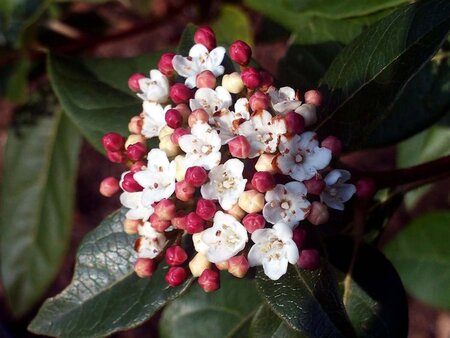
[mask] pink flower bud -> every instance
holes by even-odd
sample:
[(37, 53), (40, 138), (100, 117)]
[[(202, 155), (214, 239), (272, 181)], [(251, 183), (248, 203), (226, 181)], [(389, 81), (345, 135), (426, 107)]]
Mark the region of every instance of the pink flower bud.
[(160, 220), (156, 214), (154, 212), (150, 217), (150, 219), (149, 220), (153, 228), (157, 231), (163, 233), (171, 224), (171, 222), (169, 221), (164, 220)]
[(253, 233), (255, 230), (262, 229), (265, 227), (266, 222), (264, 218), (261, 214), (254, 213), (250, 213), (243, 218), (242, 222), (244, 226), (249, 233)]
[(216, 78), (212, 72), (208, 70), (205, 70), (197, 75), (196, 80), (196, 87), (199, 88), (215, 88), (216, 84)]
[(198, 279), (199, 284), (205, 292), (212, 292), (218, 290), (220, 287), (220, 275), (218, 271), (213, 270), (209, 269), (205, 269), (202, 273)]
[(181, 103), (177, 105), (173, 108), (179, 111), (183, 119), (183, 124), (186, 124), (188, 120), (189, 115), (191, 114), (191, 110), (190, 109), (186, 104), (182, 103)]
[(255, 172), (251, 181), (253, 188), (262, 193), (264, 193), (274, 188), (276, 184), (275, 180), (272, 174), (266, 171), (261, 171), (259, 172)]
[(236, 40), (236, 41), (232, 43), (229, 49), (230, 58), (234, 61), (240, 65), (245, 66), (249, 63), (250, 59), (251, 59), (252, 51), (250, 46), (244, 42), (240, 40)]
[(231, 209), (227, 211), (227, 213), (233, 216), (236, 220), (240, 220), (246, 215), (245, 211), (240, 208), (238, 203), (236, 203)]
[(301, 228), (297, 228), (293, 230), (293, 240), (296, 244), (299, 249), (302, 248), (306, 241), (307, 236), (307, 232), (303, 229)]
[(100, 194), (106, 197), (110, 197), (112, 196), (119, 191), (120, 188), (118, 180), (114, 177), (106, 177), (101, 181), (99, 189)]
[(189, 184), (184, 180), (183, 181), (177, 182), (175, 188), (175, 192), (176, 198), (182, 201), (186, 202), (193, 198), (195, 192), (195, 188)]
[(185, 250), (180, 246), (176, 245), (177, 246), (172, 246), (167, 249), (166, 252), (166, 261), (169, 265), (174, 266), (180, 265), (184, 263), (187, 260), (188, 256)]
[(187, 233), (192, 234), (198, 233), (204, 230), (205, 221), (198, 215), (194, 212), (190, 212), (186, 217), (186, 229)]
[(232, 257), (228, 260), (229, 264), (228, 272), (234, 276), (238, 278), (242, 278), (246, 275), (248, 270), (249, 270), (249, 263), (246, 257), (242, 255), (238, 256), (236, 256)]
[(168, 77), (170, 77), (174, 74), (174, 70), (173, 66), (172, 61), (175, 55), (174, 53), (165, 53), (163, 54), (162, 54), (158, 63), (158, 68), (160, 72)]
[(143, 123), (143, 119), (139, 116), (135, 116), (131, 118), (129, 123), (128, 125), (128, 129), (130, 132), (131, 133), (136, 134), (140, 134), (142, 130)]
[(146, 278), (151, 277), (156, 269), (157, 265), (155, 261), (153, 259), (143, 258), (138, 258), (134, 266), (134, 270), (139, 277), (142, 278)]
[(181, 136), (189, 134), (190, 132), (188, 129), (184, 128), (176, 128), (172, 134), (171, 135), (171, 140), (174, 144), (178, 145), (178, 141)]
[(129, 146), (127, 149), (127, 155), (130, 160), (135, 161), (141, 160), (146, 154), (147, 152), (147, 147), (143, 143), (139, 142)]
[(260, 75), (258, 71), (254, 68), (253, 67), (249, 67), (241, 71), (241, 78), (245, 86), (250, 89), (254, 89), (257, 88), (260, 84)]
[(134, 92), (138, 92), (140, 91), (139, 80), (146, 77), (145, 76), (145, 75), (141, 73), (134, 73), (136, 74), (131, 75), (128, 80), (128, 86), (130, 90)]
[(105, 134), (102, 138), (102, 143), (105, 150), (109, 152), (115, 152), (119, 151), (123, 149), (125, 144), (125, 140), (120, 134), (113, 132), (112, 132)]
[(203, 26), (198, 28), (194, 35), (194, 42), (197, 44), (201, 44), (203, 45), (210, 51), (216, 47), (216, 39), (214, 31), (209, 27), (207, 26)]
[(303, 132), (305, 127), (305, 121), (303, 117), (303, 116), (292, 111), (288, 112), (285, 116), (285, 121), (287, 132), (291, 134), (299, 134)]
[(154, 213), (157, 215), (158, 219), (165, 221), (169, 221), (175, 216), (176, 212), (176, 208), (175, 203), (171, 200), (167, 199), (163, 199), (155, 205), (154, 209)]
[(142, 191), (143, 189), (143, 187), (139, 185), (133, 176), (135, 174), (132, 172), (127, 172), (129, 173), (125, 174), (121, 183), (122, 188), (124, 191), (131, 192), (135, 192)]
[(186, 280), (187, 274), (185, 269), (181, 267), (171, 267), (166, 274), (165, 277), (166, 282), (172, 287), (176, 287), (176, 286), (180, 285)]
[(119, 151), (108, 151), (107, 154), (108, 159), (112, 162), (115, 163), (125, 163), (126, 159), (126, 157), (124, 153)]
[(185, 212), (181, 211), (180, 211), (176, 213), (176, 214), (172, 219), (172, 224), (175, 228), (183, 230), (186, 228), (187, 215)]
[(255, 112), (259, 111), (264, 110), (269, 106), (270, 100), (269, 102), (269, 97), (265, 94), (259, 91), (257, 91), (250, 97), (249, 102), (251, 109)]
[(299, 267), (300, 267), (307, 270), (315, 270), (320, 267), (321, 264), (319, 252), (317, 250), (313, 249), (305, 249), (301, 251), (300, 256), (298, 262)]
[(314, 225), (319, 225), (327, 223), (329, 219), (329, 212), (327, 206), (317, 201), (313, 201), (311, 205), (310, 213), (308, 214), (307, 218), (310, 223)]
[(337, 137), (333, 136), (328, 136), (321, 142), (321, 146), (330, 150), (331, 150), (333, 156), (336, 157), (340, 155), (342, 151), (342, 143)]
[(206, 171), (203, 167), (197, 166), (192, 166), (194, 167), (190, 167), (186, 170), (185, 177), (185, 181), (190, 185), (194, 187), (200, 187), (207, 181), (208, 177), (208, 175)]
[(248, 157), (250, 152), (250, 148), (251, 148), (250, 144), (246, 137), (242, 135), (241, 135), (232, 139), (228, 144), (231, 155), (237, 158), (239, 158), (243, 159)]
[(207, 123), (209, 119), (209, 115), (205, 110), (201, 109), (196, 109), (189, 115), (188, 119), (188, 123), (189, 127), (193, 127), (193, 126), (196, 122), (201, 121)]
[(365, 177), (357, 181), (356, 186), (356, 195), (361, 198), (364, 199), (370, 199), (376, 193), (377, 189), (376, 185), (373, 179)]
[(306, 187), (309, 194), (316, 195), (320, 195), (323, 190), (325, 187), (325, 182), (322, 180), (323, 179), (316, 176), (312, 178), (303, 182)]
[(183, 118), (181, 114), (178, 110), (174, 109), (169, 109), (165, 114), (165, 120), (168, 126), (173, 129), (176, 129), (182, 126)]
[(145, 165), (145, 163), (141, 161), (137, 161), (131, 165), (130, 170), (130, 171), (135, 172), (141, 171), (142, 169)]
[(138, 227), (142, 224), (140, 220), (125, 219), (124, 223), (123, 224), (124, 232), (130, 235), (135, 234), (138, 232)]
[(193, 96), (193, 91), (182, 83), (176, 83), (170, 87), (170, 97), (175, 104), (185, 103), (189, 101)]
[(201, 218), (206, 221), (211, 220), (215, 214), (216, 212), (216, 207), (215, 203), (211, 200), (203, 199), (199, 199), (196, 206), (196, 214)]
[(228, 270), (229, 266), (229, 262), (228, 261), (225, 261), (221, 262), (215, 263), (216, 268), (219, 270)]
[(317, 90), (310, 90), (306, 92), (305, 91), (304, 97), (305, 103), (314, 105), (315, 107), (321, 106), (323, 99), (323, 97), (321, 93)]
[(266, 92), (273, 84), (274, 80), (272, 76), (267, 72), (263, 70), (264, 71), (260, 71), (260, 89), (264, 92)]

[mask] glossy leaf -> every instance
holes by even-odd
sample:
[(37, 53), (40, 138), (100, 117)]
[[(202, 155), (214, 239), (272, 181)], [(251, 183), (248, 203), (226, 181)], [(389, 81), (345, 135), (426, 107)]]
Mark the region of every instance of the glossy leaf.
[(251, 25), (250, 21), (246, 13), (242, 11), (239, 7), (231, 5), (225, 5), (221, 7), (220, 14), (217, 20), (211, 25), (216, 35), (217, 40), (219, 44), (230, 44), (236, 40), (241, 40), (246, 42), (251, 45), (253, 44), (253, 39)]
[(341, 138), (346, 146), (350, 149), (356, 149), (365, 143), (367, 137), (380, 123), (386, 116), (386, 111), (395, 101), (408, 81), (428, 62), (446, 38), (450, 28), (450, 3), (444, 0), (431, 0), (415, 3), (401, 8), (372, 26), (362, 34), (342, 51), (334, 61), (322, 81), (323, 88), (330, 90), (331, 102), (327, 114), (322, 117), (319, 131), (324, 134), (333, 134)]
[(192, 24), (188, 24), (184, 30), (180, 39), (179, 43), (177, 47), (177, 54), (185, 56), (187, 56), (189, 53), (190, 48), (194, 45), (194, 35), (197, 28), (197, 26)]
[(178, 287), (174, 288), (169, 287), (165, 281), (164, 276), (167, 270), (167, 266), (160, 267), (150, 279), (141, 279), (133, 272), (133, 266), (136, 256), (133, 247), (135, 236), (130, 236), (123, 232), (123, 224), (125, 208), (106, 219), (94, 230), (86, 236), (78, 250), (74, 276), (70, 285), (61, 293), (55, 297), (49, 299), (44, 303), (36, 317), (29, 326), (29, 330), (37, 334), (62, 337), (93, 337), (106, 336), (116, 331), (130, 328), (138, 325), (149, 318), (164, 305), (187, 290), (192, 280), (188, 279), (185, 283)]
[[(77, 168), (80, 137), (76, 129), (60, 111), (53, 117), (47, 115), (38, 117), (30, 126), (22, 124), (20, 129), (10, 129), (5, 151), (3, 179), (1, 187), (0, 250), (2, 283), (14, 315), (22, 315), (32, 307), (40, 298), (54, 278), (61, 264), (69, 242), (74, 198), (74, 188)], [(38, 114), (37, 109), (45, 109), (44, 101), (39, 98), (35, 104), (28, 107), (33, 117)], [(45, 108), (53, 109), (53, 106)]]
[(387, 256), (392, 262), (398, 271), (407, 291), (419, 299), (427, 303), (446, 310), (450, 310), (450, 247), (448, 244), (448, 238), (450, 238), (450, 212), (434, 212), (422, 216), (416, 219), (407, 227), (400, 232), (392, 241), (388, 243), (384, 250)]
[(239, 279), (232, 276), (226, 272), (221, 273), (221, 287), (218, 291), (211, 293), (206, 293), (197, 285), (193, 285), (188, 292), (168, 305), (163, 313), (160, 324), (160, 333), (161, 337), (174, 338), (229, 337), (247, 337), (247, 327), (261, 302), (261, 298), (257, 292), (255, 284), (253, 281), (246, 279)]
[(154, 54), (130, 59), (77, 59), (54, 55), (50, 54), (48, 58), (48, 68), (53, 87), (60, 101), (71, 120), (75, 123), (87, 140), (102, 152), (101, 137), (106, 133), (112, 131), (126, 134), (128, 122), (131, 117), (137, 115), (142, 111), (141, 102), (127, 87), (128, 76), (136, 72), (142, 72), (147, 74), (150, 69), (155, 67), (159, 55)]

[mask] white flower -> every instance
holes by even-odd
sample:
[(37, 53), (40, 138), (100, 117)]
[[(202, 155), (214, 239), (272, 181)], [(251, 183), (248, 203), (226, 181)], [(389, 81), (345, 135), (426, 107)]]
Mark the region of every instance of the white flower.
[(195, 245), (196, 249), (201, 250), (199, 252), (207, 256), (208, 260), (213, 263), (223, 262), (234, 256), (242, 250), (243, 250), (248, 240), (247, 232), (244, 226), (232, 216), (221, 211), (218, 211), (215, 215), (213, 221), (213, 226), (201, 232), (199, 236), (196, 237), (197, 245)]
[(184, 135), (179, 138), (179, 147), (186, 153), (185, 162), (186, 167), (197, 166), (201, 166), (208, 170), (209, 170), (219, 165), (221, 158), (220, 148), (221, 146), (221, 140), (216, 130), (213, 129), (206, 123), (200, 121), (195, 123), (191, 130), (191, 134)]
[(214, 113), (221, 111), (223, 109), (227, 109), (231, 106), (232, 102), (231, 94), (223, 87), (219, 86), (214, 90), (210, 88), (201, 88), (196, 91), (194, 99), (190, 99), (190, 107), (192, 111), (199, 109), (203, 109), (212, 117)]
[(281, 136), (279, 147), (280, 154), (277, 158), (276, 161), (278, 168), (283, 174), (288, 175), (299, 181), (303, 181), (311, 178), (315, 176), (318, 170), (325, 168), (330, 162), (332, 155), (330, 150), (326, 148), (322, 148), (318, 146), (319, 144), (316, 133), (312, 132), (305, 132), (305, 133), (291, 137)]
[(126, 218), (134, 220), (141, 220), (147, 221), (154, 211), (154, 208), (149, 204), (143, 204), (142, 199), (143, 191), (137, 192), (128, 192), (124, 191), (120, 196), (120, 201), (123, 206), (130, 209), (126, 214)]
[(356, 187), (352, 184), (344, 183), (351, 178), (351, 173), (345, 170), (335, 169), (330, 172), (324, 179), (326, 186), (320, 196), (322, 202), (326, 204), (329, 207), (338, 210), (344, 210), (344, 202), (348, 201), (356, 191)]
[(279, 116), (274, 117), (266, 110), (255, 113), (250, 120), (241, 124), (238, 129), (238, 134), (246, 136), (250, 144), (251, 148), (249, 158), (254, 158), (265, 152), (270, 153), (274, 153), (277, 149), (280, 136), (286, 132), (286, 125), (284, 120)]
[(290, 111), (294, 111), (301, 106), (302, 102), (296, 99), (296, 94), (294, 89), (290, 87), (282, 87), (277, 91), (274, 87), (270, 87), (268, 91), (271, 101), (274, 110), (279, 113), (283, 115)]
[(143, 106), (144, 119), (143, 122), (142, 133), (145, 137), (150, 138), (158, 136), (161, 130), (167, 125), (165, 119), (165, 115), (167, 110), (171, 109), (171, 105), (168, 105), (163, 108), (160, 104), (148, 101), (144, 101)]
[(275, 188), (269, 191), (265, 194), (266, 203), (263, 209), (263, 217), (269, 222), (273, 224), (280, 222), (282, 222), (293, 228), (297, 226), (299, 221), (303, 220), (310, 211), (310, 203), (306, 198), (307, 190), (304, 184), (299, 182), (290, 182), (285, 185), (278, 184)]
[(221, 66), (226, 50), (222, 47), (217, 47), (209, 52), (205, 46), (201, 44), (196, 44), (189, 50), (189, 57), (184, 57), (180, 55), (177, 55), (173, 58), (172, 63), (175, 70), (179, 75), (186, 78), (185, 85), (193, 89), (196, 85), (196, 76), (203, 71), (208, 70), (212, 72), (216, 77), (222, 75), (225, 67)]
[(201, 187), (201, 194), (203, 198), (208, 199), (218, 200), (221, 207), (225, 210), (230, 210), (238, 201), (239, 197), (245, 188), (247, 180), (243, 178), (242, 174), (243, 172), (244, 166), (243, 162), (237, 159), (230, 159), (223, 164), (218, 166), (210, 171), (208, 175), (210, 181)]
[(235, 118), (238, 119), (242, 119), (249, 120), (250, 118), (249, 102), (247, 98), (239, 98), (236, 102), (234, 106), (235, 110)]
[(146, 169), (135, 173), (133, 177), (144, 188), (142, 198), (142, 203), (145, 205), (150, 205), (163, 199), (168, 198), (174, 193), (175, 189), (176, 163), (173, 161), (170, 163), (165, 152), (156, 148), (150, 151), (147, 156), (148, 162)]
[(234, 123), (236, 119), (234, 112), (224, 109), (214, 115), (214, 125), (218, 133), (221, 140), (221, 145), (227, 144), (230, 140), (236, 136), (235, 133), (236, 127)]
[(156, 231), (152, 226), (150, 222), (145, 222), (144, 224), (138, 227), (138, 231), (140, 236), (141, 236), (137, 241), (135, 246), (138, 252), (138, 258), (146, 258), (153, 259), (161, 253), (164, 248), (166, 242), (166, 238), (164, 234)]
[(167, 102), (169, 94), (169, 82), (166, 76), (162, 74), (159, 70), (150, 70), (150, 78), (143, 78), (139, 80), (139, 86), (142, 93), (138, 93), (137, 96), (141, 98), (142, 100), (146, 100), (158, 103), (163, 103)]
[(262, 265), (265, 274), (272, 280), (277, 280), (287, 272), (288, 262), (292, 264), (298, 263), (299, 255), (298, 248), (292, 239), (293, 233), (289, 226), (283, 223), (277, 223), (271, 228), (260, 229), (253, 232), (251, 238), (255, 244), (252, 246), (248, 254), (249, 266), (255, 266)]

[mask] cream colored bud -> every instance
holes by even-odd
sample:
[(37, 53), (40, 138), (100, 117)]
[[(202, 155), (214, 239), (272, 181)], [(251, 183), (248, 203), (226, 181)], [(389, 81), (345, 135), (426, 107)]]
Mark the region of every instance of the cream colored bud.
[(174, 131), (175, 130), (166, 125), (161, 130), (158, 136), (160, 140), (161, 141), (164, 137), (168, 135), (170, 136)]
[(131, 145), (139, 142), (144, 144), (145, 146), (146, 142), (146, 138), (142, 135), (136, 134), (131, 134), (127, 139), (125, 143), (125, 147), (126, 149)]
[(244, 88), (244, 84), (239, 73), (235, 72), (232, 72), (234, 73), (224, 75), (222, 81), (222, 86), (226, 88), (230, 93), (236, 94), (240, 93), (243, 89)]
[(309, 104), (305, 103), (307, 104), (303, 104), (294, 111), (299, 114), (304, 118), (306, 126), (310, 126), (316, 123), (317, 121), (317, 117), (316, 108), (313, 104)]
[(217, 268), (217, 269), (222, 270), (228, 270), (229, 266), (229, 262), (228, 261), (225, 261), (216, 263), (215, 264)]
[(176, 175), (175, 177), (177, 182), (184, 180), (185, 175), (186, 171), (186, 167), (184, 162), (185, 158), (185, 156), (183, 155), (177, 155), (174, 159), (176, 166)]
[(266, 154), (262, 154), (258, 159), (257, 163), (255, 165), (255, 169), (258, 171), (266, 171), (271, 173), (275, 173), (276, 172), (275, 167), (272, 163), (275, 157), (275, 155)]
[(248, 213), (255, 213), (259, 212), (263, 209), (265, 202), (264, 198), (264, 194), (261, 193), (255, 190), (247, 190), (249, 191), (244, 191), (240, 196), (238, 202), (239, 207)]
[(204, 270), (210, 268), (211, 264), (208, 260), (206, 256), (200, 253), (197, 253), (191, 261), (190, 260), (189, 267), (191, 272), (194, 277), (198, 277), (202, 274)]
[(231, 209), (226, 212), (231, 215), (239, 221), (246, 215), (245, 211), (240, 208), (238, 204), (237, 202)]
[(124, 223), (123, 224), (124, 232), (130, 235), (135, 234), (138, 232), (138, 226), (142, 224), (141, 223), (139, 220), (125, 219)]
[(180, 153), (180, 149), (178, 145), (174, 144), (171, 139), (170, 135), (165, 135), (161, 140), (158, 147), (166, 153), (168, 157), (172, 157), (177, 155)]

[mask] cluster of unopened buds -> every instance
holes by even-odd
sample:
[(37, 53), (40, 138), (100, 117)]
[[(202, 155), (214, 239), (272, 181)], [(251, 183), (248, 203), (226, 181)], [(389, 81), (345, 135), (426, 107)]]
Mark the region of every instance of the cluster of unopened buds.
[[(306, 232), (303, 224), (319, 225), (329, 221), (329, 208), (341, 210), (356, 191), (355, 186), (349, 183), (350, 175), (348, 171), (330, 168), (330, 161), (341, 152), (341, 143), (336, 137), (330, 136), (319, 142), (316, 133), (305, 129), (317, 123), (316, 109), (321, 105), (322, 95), (316, 90), (306, 91), (303, 96), (290, 87), (275, 88), (270, 74), (249, 66), (252, 50), (245, 42), (235, 41), (228, 49), (217, 47), (214, 33), (209, 27), (200, 27), (194, 35), (195, 44), (186, 56), (163, 53), (156, 69), (150, 71), (150, 77), (137, 73), (130, 77), (128, 85), (143, 101), (143, 113), (130, 119), (128, 139), (116, 133), (107, 133), (102, 140), (110, 161), (125, 164), (128, 168), (119, 180), (109, 177), (102, 182), (100, 189), (105, 196), (111, 196), (121, 188), (120, 202), (128, 209), (124, 226), (126, 233), (140, 235), (135, 244), (138, 257), (135, 266), (136, 273), (143, 278), (151, 276), (159, 262), (164, 259), (170, 267), (165, 279), (170, 286), (181, 285), (191, 273), (206, 292), (214, 291), (220, 287), (219, 270), (225, 270), (237, 277), (243, 278), (251, 267), (262, 265), (264, 273), (275, 281), (287, 272), (288, 263), (299, 265), (302, 269), (315, 269), (321, 264), (318, 250), (305, 248)], [(225, 74), (224, 58), (229, 58), (240, 68), (240, 72)], [(191, 255), (183, 244), (191, 240), (196, 253)], [(149, 149), (149, 144), (157, 144), (159, 139), (159, 146)]]

